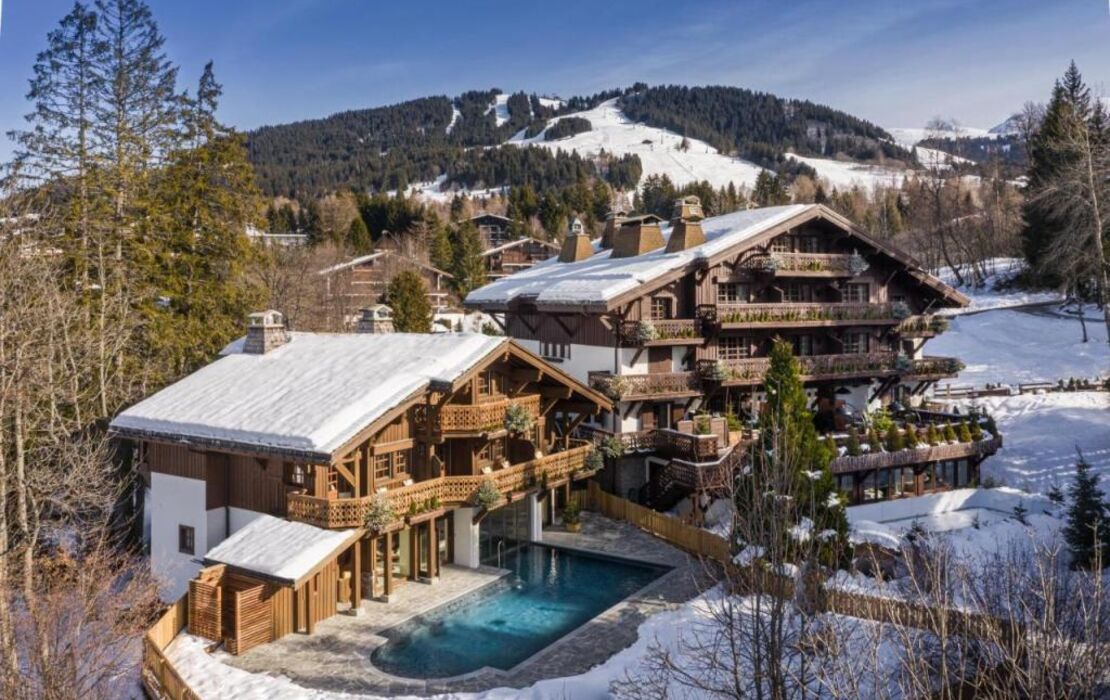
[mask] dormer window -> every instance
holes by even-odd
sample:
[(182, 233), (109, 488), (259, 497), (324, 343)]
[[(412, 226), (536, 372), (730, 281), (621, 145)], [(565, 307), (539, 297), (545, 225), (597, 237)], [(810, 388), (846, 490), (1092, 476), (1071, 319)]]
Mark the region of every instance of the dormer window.
[(673, 318), (673, 300), (666, 297), (656, 297), (651, 299), (651, 318), (654, 320), (664, 320)]

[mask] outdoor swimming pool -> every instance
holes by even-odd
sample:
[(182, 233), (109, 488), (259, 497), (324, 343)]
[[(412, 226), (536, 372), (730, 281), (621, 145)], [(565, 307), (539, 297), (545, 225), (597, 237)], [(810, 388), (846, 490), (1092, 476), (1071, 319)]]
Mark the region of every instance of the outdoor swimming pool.
[(379, 669), (394, 675), (413, 678), (443, 678), (467, 673), (488, 666), (506, 671), (667, 572), (666, 567), (590, 555), (539, 545), (526, 545), (508, 556), (503, 567), (514, 572), (497, 582), (381, 633), (389, 640), (373, 652), (372, 661)]

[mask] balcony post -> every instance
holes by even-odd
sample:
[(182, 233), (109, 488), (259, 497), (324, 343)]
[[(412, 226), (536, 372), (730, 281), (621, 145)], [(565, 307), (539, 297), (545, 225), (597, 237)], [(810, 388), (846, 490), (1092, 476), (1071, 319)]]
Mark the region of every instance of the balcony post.
[(351, 610), (352, 614), (357, 616), (361, 613), (362, 583), (362, 575), (361, 556), (364, 540), (360, 539), (354, 543), (353, 550), (353, 576), (352, 587)]
[(434, 518), (427, 522), (429, 532), (428, 537), (428, 571), (429, 579), (433, 581), (439, 576), (438, 565), (438, 547), (437, 532)]
[(393, 532), (387, 531), (384, 536), (384, 595), (387, 601), (393, 592), (393, 556), (392, 552), (393, 536)]
[(477, 508), (466, 507), (457, 509), (452, 512), (454, 536), (454, 547), (455, 563), (460, 566), (471, 568), (478, 568), (480, 564), (479, 538), (480, 524), (476, 524), (472, 521), (477, 513)]

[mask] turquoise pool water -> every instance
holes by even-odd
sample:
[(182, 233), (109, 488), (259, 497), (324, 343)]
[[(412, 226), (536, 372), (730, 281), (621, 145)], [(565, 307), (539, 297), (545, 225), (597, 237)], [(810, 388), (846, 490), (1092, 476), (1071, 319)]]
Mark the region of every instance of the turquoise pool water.
[(439, 678), (460, 675), (488, 666), (506, 671), (665, 573), (665, 567), (588, 555), (540, 545), (527, 545), (509, 555), (502, 566), (514, 572), (501, 580), (382, 633), (389, 640), (372, 654), (373, 664), (387, 673), (410, 678)]

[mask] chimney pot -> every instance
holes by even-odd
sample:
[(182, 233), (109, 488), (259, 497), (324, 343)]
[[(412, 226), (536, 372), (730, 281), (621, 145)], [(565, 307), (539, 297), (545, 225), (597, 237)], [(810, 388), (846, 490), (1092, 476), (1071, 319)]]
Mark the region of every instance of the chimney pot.
[(356, 328), (357, 333), (390, 333), (394, 332), (392, 309), (388, 305), (381, 304), (374, 306), (360, 309), (360, 316)]
[(700, 200), (697, 196), (691, 195), (675, 200), (673, 209), (671, 234), (666, 249), (668, 253), (679, 252), (705, 243), (706, 239), (700, 222), (703, 216)]
[(559, 262), (575, 262), (587, 259), (594, 254), (593, 248), (580, 220), (576, 217), (571, 223), (568, 234), (563, 243), (559, 257)]

